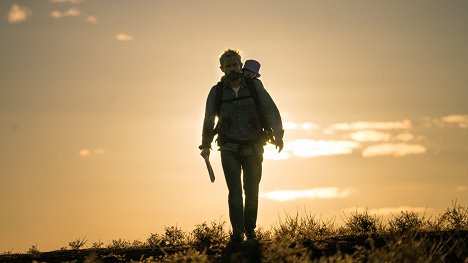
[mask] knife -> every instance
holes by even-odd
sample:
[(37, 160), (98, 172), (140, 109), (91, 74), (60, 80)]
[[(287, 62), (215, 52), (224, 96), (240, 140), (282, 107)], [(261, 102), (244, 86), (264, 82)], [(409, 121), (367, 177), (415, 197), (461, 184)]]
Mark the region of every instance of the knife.
[(207, 155), (206, 157), (204, 157), (205, 162), (208, 170), (210, 179), (212, 183), (215, 181), (215, 177), (212, 167), (210, 163), (209, 158)]

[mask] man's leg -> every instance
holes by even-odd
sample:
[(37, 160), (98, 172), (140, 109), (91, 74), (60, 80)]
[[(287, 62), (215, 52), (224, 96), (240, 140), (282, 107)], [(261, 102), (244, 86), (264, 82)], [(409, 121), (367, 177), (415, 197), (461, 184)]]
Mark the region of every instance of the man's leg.
[(244, 231), (244, 222), (243, 199), (242, 195), (241, 174), (241, 161), (238, 153), (229, 151), (221, 151), (221, 160), (224, 173), (227, 185), (229, 192), (228, 196), (229, 212), (230, 219), (233, 231), (234, 238), (241, 238)]
[(262, 156), (257, 154), (252, 155), (244, 157), (242, 162), (243, 170), (243, 177), (245, 197), (245, 208), (244, 213), (245, 231), (248, 238), (254, 238), (255, 236), (254, 231), (256, 227), (256, 223), (258, 210), (258, 206), (259, 184), (261, 179), (262, 171)]

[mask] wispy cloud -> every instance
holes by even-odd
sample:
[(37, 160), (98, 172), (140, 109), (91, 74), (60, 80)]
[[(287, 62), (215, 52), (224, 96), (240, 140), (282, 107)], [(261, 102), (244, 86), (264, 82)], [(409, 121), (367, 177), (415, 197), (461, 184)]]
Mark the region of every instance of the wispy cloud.
[(468, 191), (468, 187), (464, 185), (459, 185), (461, 186), (457, 186), (456, 189), (457, 192), (464, 192)]
[(88, 157), (92, 155), (100, 155), (105, 154), (105, 150), (101, 148), (92, 149), (88, 149), (84, 148), (85, 149), (81, 149), (78, 154), (79, 154), (80, 157)]
[(325, 130), (325, 133), (333, 133), (336, 131), (346, 131), (369, 130), (380, 130), (403, 129), (411, 129), (412, 125), (410, 120), (402, 120), (404, 121), (390, 122), (370, 122), (364, 121), (345, 123), (337, 123), (330, 126)]
[(362, 153), (363, 157), (386, 156), (400, 157), (408, 155), (417, 154), (423, 154), (427, 151), (425, 147), (421, 145), (415, 144), (411, 144), (399, 143), (393, 144), (388, 143), (384, 144), (379, 144), (370, 146), (365, 149)]
[(401, 141), (406, 142), (413, 140), (415, 137), (414, 135), (408, 132), (404, 132), (406, 133), (401, 133), (396, 136), (397, 140)]
[(468, 128), (468, 115), (449, 115), (442, 118), (442, 122), (450, 124), (455, 124), (459, 126), (457, 127), (464, 128), (462, 129)]
[(276, 190), (268, 192), (264, 192), (260, 193), (260, 198), (264, 198), (272, 200), (281, 202), (290, 201), (301, 199), (327, 199), (344, 198), (349, 196), (356, 191), (350, 188), (341, 189), (334, 187), (328, 187), (324, 188), (316, 188), (300, 190)]
[(122, 33), (118, 33), (120, 34), (115, 35), (115, 38), (116, 40), (126, 42), (131, 41), (133, 40), (133, 36), (132, 36), (128, 34)]
[[(431, 208), (423, 207), (400, 206), (399, 206), (397, 207), (387, 207), (371, 209), (367, 209), (370, 214), (383, 215), (397, 215), (402, 212), (408, 211), (409, 212), (421, 213), (428, 212), (432, 210)], [(360, 207), (351, 207), (343, 210), (344, 212), (349, 213), (358, 212), (362, 212), (366, 210), (366, 208)]]
[(96, 24), (98, 23), (98, 19), (93, 15), (89, 15), (86, 19), (86, 21), (92, 24)]
[(299, 140), (294, 140), (286, 143), (282, 152), (278, 154), (276, 149), (273, 146), (265, 148), (265, 152), (264, 157), (267, 159), (288, 159), (293, 155), (297, 157), (306, 158), (324, 156), (338, 155), (342, 155), (351, 154), (356, 147), (357, 149), (360, 145), (359, 143), (352, 141), (344, 141), (322, 140), (301, 139)]
[(58, 19), (66, 17), (75, 17), (80, 16), (81, 12), (79, 9), (75, 8), (71, 8), (64, 12), (56, 11), (56, 10), (51, 12), (51, 14), (50, 14), (52, 18)]
[(283, 124), (283, 128), (286, 130), (315, 130), (320, 129), (320, 126), (314, 123), (308, 122), (299, 123), (293, 122), (286, 122)]
[(17, 23), (25, 21), (32, 15), (32, 11), (28, 7), (22, 6), (15, 4), (13, 4), (10, 9), (9, 11), (8, 18), (9, 23)]
[(349, 134), (350, 138), (356, 141), (361, 142), (371, 142), (386, 141), (390, 140), (391, 136), (391, 134), (374, 130), (361, 130), (363, 131), (359, 131)]
[(67, 3), (74, 4), (78, 4), (82, 2), (81, 0), (50, 0), (51, 3), (58, 4)]

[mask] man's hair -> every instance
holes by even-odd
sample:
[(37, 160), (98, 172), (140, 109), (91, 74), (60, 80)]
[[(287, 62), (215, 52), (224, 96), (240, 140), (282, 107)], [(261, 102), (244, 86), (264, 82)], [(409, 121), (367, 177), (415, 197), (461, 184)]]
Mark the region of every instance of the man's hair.
[(242, 65), (241, 60), (240, 52), (238, 50), (228, 49), (227, 50), (226, 49), (222, 55), (221, 55), (219, 59), (220, 61), (220, 66), (223, 67), (224, 67), (224, 63), (226, 59), (232, 57), (236, 57), (240, 65)]

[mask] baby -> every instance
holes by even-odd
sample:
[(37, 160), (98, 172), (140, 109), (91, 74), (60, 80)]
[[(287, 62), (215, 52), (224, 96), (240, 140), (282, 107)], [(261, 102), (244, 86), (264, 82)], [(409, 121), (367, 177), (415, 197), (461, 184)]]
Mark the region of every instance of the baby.
[(260, 65), (261, 66), (259, 62), (255, 60), (246, 60), (244, 64), (244, 66), (242, 70), (243, 76), (251, 78), (258, 78), (262, 75), (259, 74)]

